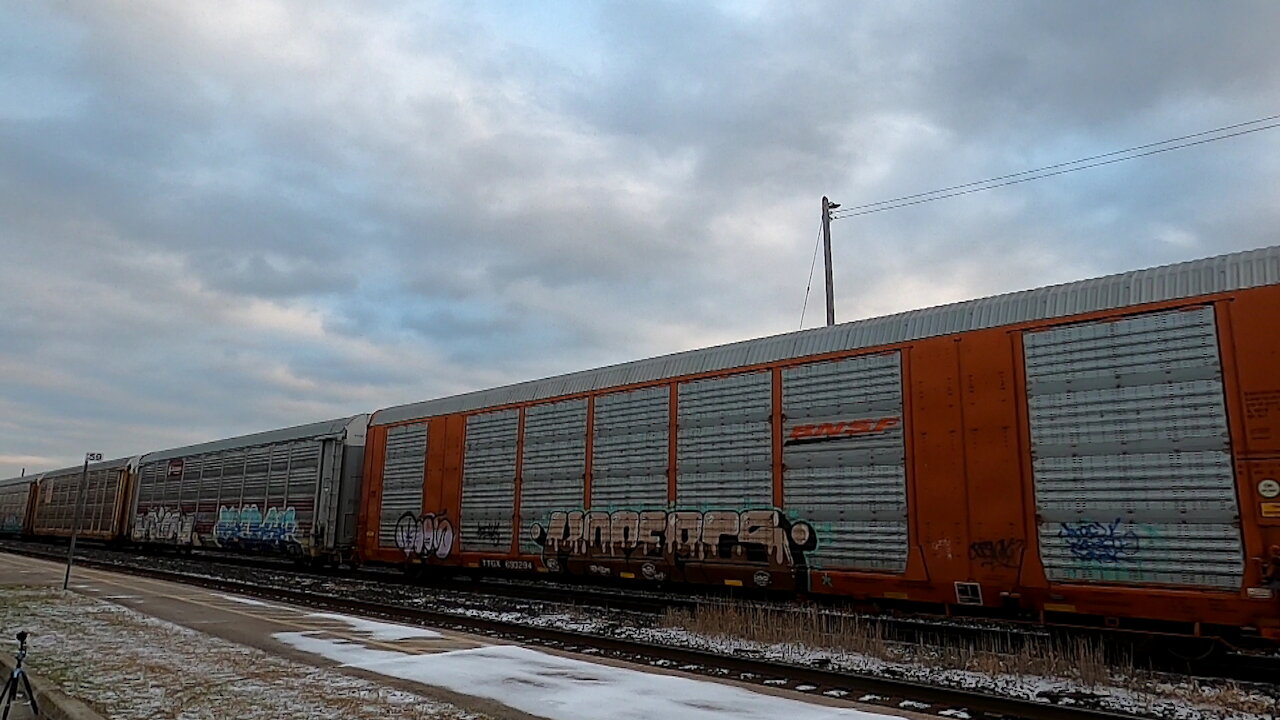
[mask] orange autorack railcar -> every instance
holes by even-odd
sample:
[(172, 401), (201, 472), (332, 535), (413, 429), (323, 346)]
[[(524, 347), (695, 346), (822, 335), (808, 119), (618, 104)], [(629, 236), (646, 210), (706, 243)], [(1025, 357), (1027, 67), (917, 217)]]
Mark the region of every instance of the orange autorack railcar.
[(360, 561), (511, 571), (637, 584), (695, 583), (845, 597), (871, 603), (1188, 634), (1280, 636), (1280, 285), (1280, 248), (1268, 248), (654, 358), (378, 411), (369, 423), (357, 544)]

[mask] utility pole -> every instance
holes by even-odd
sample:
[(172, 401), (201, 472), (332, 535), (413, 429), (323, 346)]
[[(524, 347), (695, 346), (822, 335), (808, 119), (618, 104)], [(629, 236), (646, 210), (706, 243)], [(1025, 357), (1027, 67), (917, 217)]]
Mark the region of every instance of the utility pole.
[(68, 589), (73, 562), (76, 540), (81, 516), (83, 496), (87, 483), (87, 469), (91, 460), (97, 462), (102, 461), (102, 453), (86, 453), (82, 471), (81, 480), (77, 491), (72, 530), (70, 540), (63, 589)]
[(824, 246), (825, 280), (826, 292), (826, 326), (834, 326), (835, 320), (831, 242), (831, 211), (838, 208), (840, 204), (830, 202), (827, 196), (822, 197), (822, 223)]

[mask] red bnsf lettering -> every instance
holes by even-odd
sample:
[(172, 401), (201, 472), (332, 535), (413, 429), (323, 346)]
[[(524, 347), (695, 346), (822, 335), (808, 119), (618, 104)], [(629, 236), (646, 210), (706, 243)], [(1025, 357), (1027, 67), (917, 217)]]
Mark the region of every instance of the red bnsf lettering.
[(790, 439), (795, 440), (808, 438), (814, 435), (816, 428), (814, 425), (799, 425), (794, 427), (791, 433)]
[(872, 420), (860, 420), (847, 423), (847, 427), (844, 433), (847, 436), (869, 433), (873, 431), (874, 425)]
[(871, 419), (863, 419), (833, 423), (805, 424), (795, 426), (790, 433), (789, 440), (816, 440), (840, 437), (852, 437), (865, 434), (882, 433), (901, 424), (901, 419), (897, 416)]

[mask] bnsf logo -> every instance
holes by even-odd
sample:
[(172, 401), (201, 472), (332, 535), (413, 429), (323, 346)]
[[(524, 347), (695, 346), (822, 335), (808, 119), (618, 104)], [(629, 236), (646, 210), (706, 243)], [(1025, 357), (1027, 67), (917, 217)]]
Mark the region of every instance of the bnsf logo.
[(901, 424), (900, 417), (886, 417), (875, 419), (864, 419), (829, 423), (798, 425), (793, 428), (785, 444), (808, 443), (884, 432)]

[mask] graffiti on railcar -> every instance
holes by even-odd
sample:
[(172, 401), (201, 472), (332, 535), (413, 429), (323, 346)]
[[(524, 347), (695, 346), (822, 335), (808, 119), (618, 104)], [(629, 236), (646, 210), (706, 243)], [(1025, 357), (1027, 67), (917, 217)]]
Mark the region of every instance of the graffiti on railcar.
[(160, 507), (151, 509), (138, 517), (133, 533), (134, 540), (145, 542), (160, 542), (180, 544), (190, 544), (194, 535), (195, 517), (194, 513), (185, 513), (168, 507)]
[(664, 581), (670, 570), (683, 570), (692, 563), (703, 567), (720, 566), (747, 569), (753, 585), (768, 586), (775, 572), (793, 573), (798, 582), (807, 574), (806, 554), (817, 546), (817, 534), (808, 522), (793, 520), (777, 509), (749, 509), (745, 510), (675, 510), (558, 511), (551, 513), (545, 524), (535, 521), (528, 530), (533, 542), (541, 548), (545, 566), (554, 571), (570, 568), (570, 561), (587, 561), (583, 572), (602, 575), (610, 574), (610, 563), (636, 564), (642, 578)]
[(446, 517), (446, 513), (425, 513), (419, 516), (408, 510), (401, 516), (396, 525), (395, 540), (397, 546), (409, 557), (447, 559), (452, 552), (455, 538), (453, 523)]
[(502, 523), (495, 521), (477, 523), (475, 530), (476, 537), (479, 543), (497, 546), (503, 544), (502, 536), (503, 527)]
[(1020, 564), (1025, 546), (1025, 542), (1019, 538), (1003, 538), (996, 540), (987, 540), (971, 543), (969, 547), (969, 558), (985, 567), (1017, 568)]
[(1058, 535), (1065, 541), (1072, 556), (1077, 561), (1113, 564), (1132, 560), (1139, 554), (1141, 549), (1138, 535), (1132, 523), (1124, 523), (1121, 517), (1107, 523), (1087, 521), (1073, 523), (1062, 523)]
[(7, 533), (15, 533), (23, 531), (24, 522), (23, 511), (18, 510), (4, 512), (0, 517), (0, 532)]
[(298, 526), (296, 509), (292, 507), (269, 507), (264, 514), (255, 503), (236, 507), (220, 506), (218, 513), (218, 519), (214, 527), (214, 537), (221, 543), (233, 544), (237, 543), (285, 545), (297, 544), (299, 540), (297, 536)]

